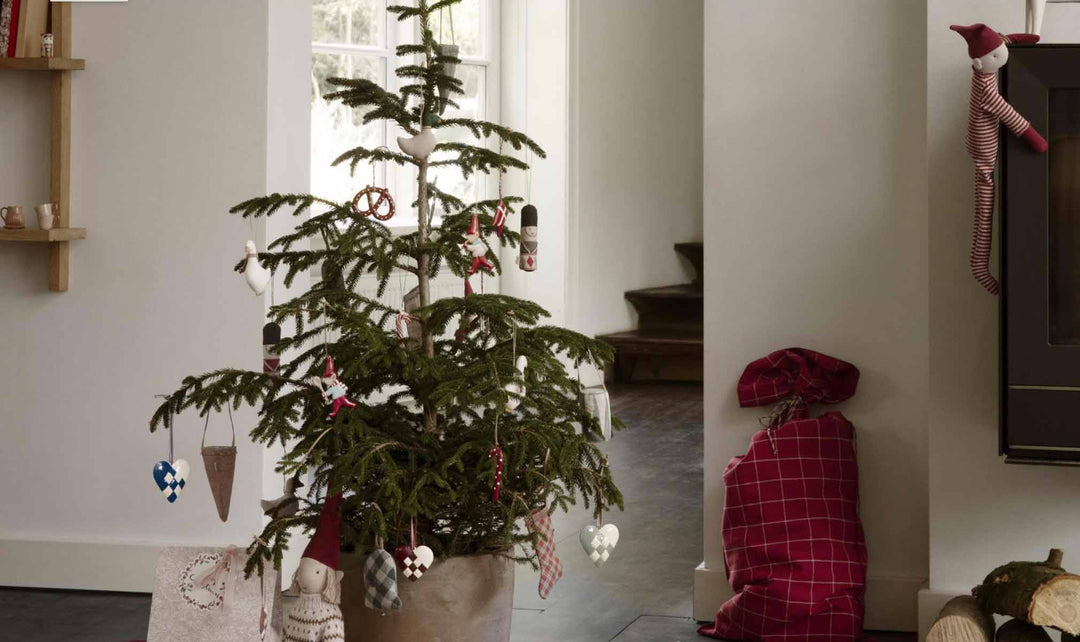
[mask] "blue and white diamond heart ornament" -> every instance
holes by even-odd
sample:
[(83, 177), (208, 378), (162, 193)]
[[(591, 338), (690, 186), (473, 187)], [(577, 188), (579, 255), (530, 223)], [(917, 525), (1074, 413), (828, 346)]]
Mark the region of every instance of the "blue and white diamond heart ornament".
[(593, 525), (589, 525), (583, 528), (580, 534), (580, 540), (584, 550), (595, 566), (600, 567), (608, 560), (619, 539), (619, 531), (615, 525), (608, 523), (599, 528)]
[(160, 461), (154, 466), (153, 477), (155, 482), (165, 498), (169, 503), (175, 502), (180, 492), (186, 486), (186, 479), (190, 472), (190, 465), (183, 459), (179, 459), (171, 464), (167, 461)]

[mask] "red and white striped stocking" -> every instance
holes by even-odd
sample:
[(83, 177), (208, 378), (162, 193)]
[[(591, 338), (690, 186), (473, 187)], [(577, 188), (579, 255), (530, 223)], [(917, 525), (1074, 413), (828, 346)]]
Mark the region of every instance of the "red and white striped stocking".
[(984, 288), (992, 294), (998, 294), (999, 288), (998, 282), (991, 273), (989, 268), (992, 237), (992, 222), (994, 202), (994, 186), (992, 174), (977, 172), (975, 179), (975, 217), (973, 231), (970, 265), (973, 276)]
[(537, 544), (535, 549), (541, 566), (541, 574), (538, 589), (539, 596), (543, 599), (547, 598), (551, 590), (562, 576), (563, 572), (561, 562), (556, 553), (556, 545), (553, 526), (546, 507), (531, 514), (526, 522), (530, 531), (539, 535)]

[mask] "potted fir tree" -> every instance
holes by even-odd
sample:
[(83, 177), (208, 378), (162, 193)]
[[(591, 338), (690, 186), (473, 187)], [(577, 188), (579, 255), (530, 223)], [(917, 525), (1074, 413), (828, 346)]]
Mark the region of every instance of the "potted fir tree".
[[(275, 194), (246, 201), (230, 210), (248, 219), (287, 211), (300, 218), (294, 232), (276, 240), (257, 259), (267, 269), (284, 273), (286, 282), (322, 264), (323, 280), (306, 293), (271, 308), (271, 321), (295, 327), (293, 336), (278, 343), (277, 351), (296, 355), (271, 373), (227, 368), (188, 378), (154, 414), (149, 428), (170, 425), (175, 414), (194, 407), (201, 415), (248, 402), (259, 407), (259, 421), (249, 434), (259, 443), (282, 442), (287, 451), (278, 468), (285, 476), (306, 476), (314, 480), (298, 513), (274, 516), (249, 549), (248, 573), (268, 562), (279, 565), (292, 528), (313, 528), (327, 496), (343, 491), (341, 541), (346, 552), (343, 606), (349, 639), (431, 639), (434, 629), (446, 640), (506, 640), (509, 635), (515, 544), (535, 566), (538, 538), (529, 515), (548, 508), (567, 508), (579, 495), (597, 511), (623, 501), (592, 438), (600, 426), (581, 409), (578, 381), (567, 371), (587, 361), (602, 369), (612, 358), (610, 346), (566, 329), (542, 324), (547, 313), (535, 303), (497, 294), (475, 294), (432, 301), (430, 281), (445, 269), (466, 280), (472, 269), (500, 270), (498, 244), (516, 248), (521, 235), (495, 223), (496, 199), (468, 204), (428, 183), (429, 167), (455, 166), (465, 173), (529, 169), (519, 157), (491, 151), (500, 143), (544, 157), (542, 149), (525, 135), (486, 121), (439, 118), (440, 95), (462, 94), (461, 85), (445, 68), (460, 61), (441, 52), (428, 24), (430, 15), (460, 0), (419, 1), (415, 7), (389, 7), (402, 20), (418, 20), (421, 42), (397, 47), (405, 61), (396, 72), (406, 83), (396, 95), (367, 80), (332, 79), (339, 90), (327, 96), (364, 112), (364, 122), (389, 119), (408, 134), (399, 151), (358, 147), (344, 152), (335, 163), (393, 162), (416, 170), (418, 230), (395, 236), (379, 221), (360, 215), (350, 203), (337, 203), (311, 195)], [(413, 543), (432, 548), (435, 562), (416, 583), (400, 580), (404, 609), (384, 614), (364, 608), (359, 563), (378, 546), (390, 552)], [(410, 314), (419, 331), (402, 340), (394, 330), (399, 310), (353, 293), (350, 288), (363, 275), (375, 275), (382, 289), (402, 271), (417, 281), (420, 308)], [(449, 128), (466, 128), (480, 143), (439, 143), (432, 158), (415, 149)], [(334, 373), (357, 406), (341, 405), (331, 419), (326, 401)], [(485, 249), (480, 266), (462, 247), (468, 233), (477, 231)], [(296, 249), (304, 240), (324, 238), (327, 249)], [(433, 202), (442, 211), (442, 226), (433, 230)], [(528, 363), (522, 374), (515, 366), (522, 355)], [(502, 197), (511, 211), (520, 198)]]

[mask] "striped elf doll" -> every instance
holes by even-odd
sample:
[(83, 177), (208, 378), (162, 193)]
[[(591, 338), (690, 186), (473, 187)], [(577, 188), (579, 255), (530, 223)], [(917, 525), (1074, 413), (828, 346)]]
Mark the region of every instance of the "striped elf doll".
[(1047, 142), (1020, 114), (1001, 97), (998, 88), (997, 71), (1005, 65), (1008, 59), (1008, 43), (1038, 43), (1039, 36), (1032, 34), (1017, 34), (1003, 35), (980, 23), (968, 26), (953, 25), (949, 27), (967, 40), (969, 56), (972, 60), (973, 75), (966, 142), (969, 155), (975, 163), (975, 218), (970, 263), (973, 277), (992, 294), (997, 294), (999, 287), (997, 280), (990, 274), (989, 263), (992, 234), (992, 220), (995, 188), (993, 175), (998, 153), (999, 123), (1003, 124), (1015, 135), (1026, 141), (1035, 152), (1046, 152)]

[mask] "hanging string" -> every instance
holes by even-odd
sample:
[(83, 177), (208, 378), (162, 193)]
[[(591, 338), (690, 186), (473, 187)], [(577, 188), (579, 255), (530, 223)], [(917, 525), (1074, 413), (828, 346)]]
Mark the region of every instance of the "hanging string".
[[(226, 407), (228, 411), (228, 414), (232, 431), (232, 446), (235, 447), (235, 426), (231, 412), (231, 405), (227, 404)], [(205, 448), (205, 438), (210, 418), (210, 413), (208, 408), (206, 415), (206, 421), (204, 425), (204, 430), (201, 443), (201, 448)]]
[(167, 394), (159, 394), (154, 396), (157, 398), (162, 398), (167, 400), (168, 406), (168, 413), (165, 421), (169, 435), (169, 456), (168, 461), (170, 464), (175, 461), (174, 456), (173, 427), (176, 414), (174, 405), (171, 402), (171, 395)]

